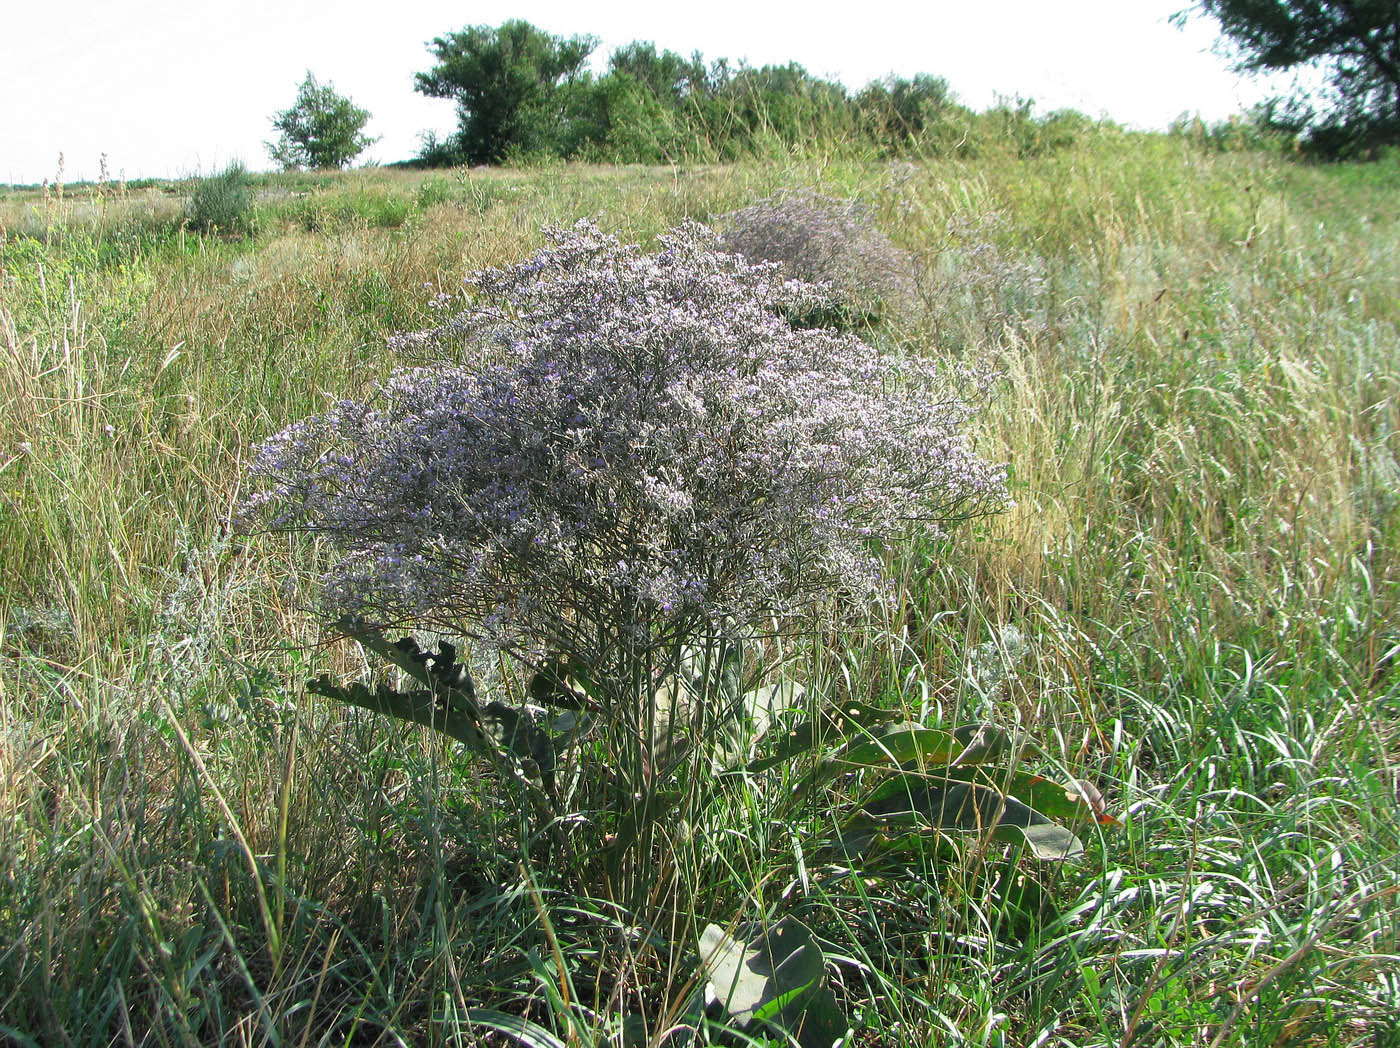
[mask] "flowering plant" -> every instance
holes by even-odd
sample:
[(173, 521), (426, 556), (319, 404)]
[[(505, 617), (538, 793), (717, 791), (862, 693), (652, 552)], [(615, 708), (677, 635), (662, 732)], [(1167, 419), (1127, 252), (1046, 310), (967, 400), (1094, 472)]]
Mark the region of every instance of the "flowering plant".
[(817, 316), (855, 313), (868, 319), (909, 307), (915, 299), (916, 266), (912, 257), (889, 240), (876, 224), (875, 215), (858, 201), (841, 199), (802, 189), (771, 196), (718, 218), (725, 246), (754, 262), (773, 262), (782, 266), (785, 275), (825, 287), (827, 300)]
[(943, 522), (983, 508), (1002, 493), (1002, 470), (975, 457), (962, 431), (972, 412), (933, 362), (889, 356), (852, 335), (790, 328), (777, 307), (810, 300), (814, 289), (720, 251), (712, 233), (697, 224), (678, 228), (650, 256), (582, 223), (549, 231), (551, 245), (528, 262), (468, 277), (476, 304), (436, 331), (398, 337), (399, 347), (429, 348), (455, 361), (398, 371), (370, 401), (343, 401), (327, 413), (296, 423), (261, 445), (251, 470), (269, 483), (250, 503), (273, 529), (308, 529), (328, 538), (342, 555), (321, 581), (331, 609), (493, 635), (532, 650), (593, 657), (728, 619), (748, 622), (825, 598), (834, 588), (868, 590), (880, 582), (872, 546), (914, 521)]
[[(806, 711), (761, 754), (727, 745), (723, 765), (744, 775), (703, 775), (710, 765), (671, 760), (674, 752), (718, 754), (719, 747), (675, 749), (673, 739), (731, 742), (736, 722), (766, 722), (800, 695), (790, 681), (744, 692), (737, 639), (746, 627), (838, 606), (840, 598), (882, 591), (882, 549), (915, 527), (933, 527), (992, 506), (1003, 496), (1003, 471), (973, 454), (964, 432), (973, 410), (932, 361), (905, 358), (831, 329), (795, 329), (784, 317), (821, 299), (822, 289), (784, 278), (779, 266), (724, 252), (711, 230), (689, 223), (664, 236), (655, 254), (625, 246), (587, 222), (548, 231), (549, 245), (526, 262), (469, 276), (470, 306), (435, 330), (398, 337), (400, 350), (437, 355), (439, 362), (397, 372), (367, 401), (346, 401), (284, 430), (261, 445), (252, 469), (263, 484), (247, 511), (271, 529), (304, 529), (327, 539), (336, 556), (322, 578), (323, 609), (342, 630), (403, 674), (398, 685), (312, 681), (313, 692), (428, 725), (489, 756), (524, 799), (520, 846), (542, 838), (584, 878), (607, 858), (606, 893), (628, 913), (664, 904), (657, 869), (696, 868), (708, 824), (725, 789), (754, 789), (778, 824), (800, 825), (804, 806), (840, 785), (865, 789), (795, 851), (879, 872), (904, 849), (938, 840), (1006, 840), (1045, 860), (1073, 858), (1083, 845), (1055, 820), (1107, 819), (1085, 787), (1062, 788), (1014, 768), (1019, 746), (986, 724), (943, 731), (856, 701)], [(833, 1043), (847, 1025), (827, 985), (822, 951), (799, 921), (785, 920), (735, 936), (716, 924), (700, 933), (701, 973), (729, 1025), (803, 1033), (801, 1043)], [(571, 709), (547, 721), (539, 708), (484, 700), (447, 641), (428, 652), (410, 638), (388, 643), (381, 628), (397, 621), (490, 640), (537, 668), (531, 698)], [(564, 827), (593, 827), (596, 847), (578, 856)], [(775, 793), (758, 784), (782, 765), (790, 768)], [(705, 1026), (704, 1007), (691, 1002), (686, 1023)], [(1011, 773), (986, 770), (1011, 752)], [(672, 849), (658, 864), (653, 845)]]
[[(616, 767), (629, 796), (654, 778), (658, 715), (657, 696), (680, 677), (713, 679), (736, 628), (830, 606), (833, 594), (869, 594), (882, 586), (880, 546), (915, 525), (934, 526), (984, 509), (1003, 494), (1003, 470), (975, 456), (963, 431), (972, 411), (933, 362), (886, 353), (850, 334), (792, 328), (781, 311), (815, 302), (821, 291), (722, 250), (713, 232), (695, 223), (676, 228), (650, 255), (584, 223), (548, 230), (549, 246), (526, 262), (470, 275), (471, 306), (436, 330), (398, 337), (399, 349), (436, 355), (442, 362), (398, 371), (367, 401), (343, 401), (326, 413), (295, 423), (261, 445), (251, 469), (265, 484), (247, 508), (273, 530), (306, 530), (328, 539), (337, 556), (320, 581), (325, 613), (380, 625), (401, 622), (489, 640), (538, 667), (562, 663), (578, 678), (625, 752)], [(703, 710), (691, 709), (685, 727), (698, 729)]]

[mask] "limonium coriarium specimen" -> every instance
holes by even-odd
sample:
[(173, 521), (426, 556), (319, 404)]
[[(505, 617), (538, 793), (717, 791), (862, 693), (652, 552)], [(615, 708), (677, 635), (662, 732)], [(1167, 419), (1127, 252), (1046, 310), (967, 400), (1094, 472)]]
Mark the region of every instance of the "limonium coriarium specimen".
[(263, 484), (247, 508), (266, 528), (310, 531), (329, 541), (336, 556), (320, 581), (323, 611), (489, 638), (528, 659), (563, 658), (587, 667), (595, 683), (620, 697), (645, 695), (687, 642), (829, 604), (833, 595), (863, 595), (881, 587), (881, 547), (917, 523), (935, 525), (987, 508), (1003, 495), (1003, 471), (973, 454), (964, 432), (972, 411), (934, 363), (885, 352), (852, 335), (790, 327), (783, 312), (819, 301), (820, 291), (722, 250), (714, 233), (696, 223), (678, 227), (651, 254), (582, 223), (548, 230), (548, 246), (527, 261), (468, 277), (469, 306), (440, 329), (398, 337), (398, 347), (441, 362), (395, 372), (374, 395), (293, 424), (260, 445), (251, 471)]

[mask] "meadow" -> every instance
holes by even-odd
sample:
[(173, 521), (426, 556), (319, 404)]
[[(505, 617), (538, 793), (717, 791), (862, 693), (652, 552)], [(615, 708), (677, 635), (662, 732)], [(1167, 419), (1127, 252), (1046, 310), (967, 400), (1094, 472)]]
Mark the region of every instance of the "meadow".
[[(797, 912), (823, 943), (826, 977), (861, 1045), (1400, 1045), (1400, 207), (1400, 161), (1311, 167), (1268, 152), (1214, 152), (1184, 137), (1109, 131), (1041, 156), (886, 162), (836, 156), (680, 167), (570, 166), (259, 176), (247, 235), (200, 234), (182, 222), (189, 182), (0, 191), (0, 1038), (21, 1045), (671, 1044), (697, 986), (695, 933), (708, 923)], [(1120, 825), (1082, 828), (1082, 858), (1038, 865), (1018, 848), (979, 836), (883, 857), (896, 879), (802, 853), (802, 833), (832, 821), (819, 795), (797, 821), (768, 815), (787, 778), (745, 776), (680, 848), (659, 834), (650, 857), (654, 889), (625, 909), (603, 883), (530, 863), (490, 767), (442, 736), (308, 693), (308, 678), (368, 674), (372, 663), (310, 615), (310, 578), (329, 553), (313, 539), (232, 529), (254, 443), (421, 360), (388, 336), (438, 324), (434, 301), (472, 270), (526, 259), (543, 244), (541, 227), (588, 217), (627, 243), (648, 244), (686, 218), (706, 221), (788, 188), (859, 200), (920, 267), (915, 308), (884, 320), (867, 337), (911, 355), (993, 365), (998, 378), (970, 427), (979, 454), (1008, 466), (1010, 505), (892, 555), (895, 597), (842, 628), (790, 632), (776, 657), (815, 705), (860, 701), (935, 726), (987, 721), (1035, 740), (1034, 769), (1094, 784)], [(522, 682), (502, 663), (490, 684), (509, 696)]]

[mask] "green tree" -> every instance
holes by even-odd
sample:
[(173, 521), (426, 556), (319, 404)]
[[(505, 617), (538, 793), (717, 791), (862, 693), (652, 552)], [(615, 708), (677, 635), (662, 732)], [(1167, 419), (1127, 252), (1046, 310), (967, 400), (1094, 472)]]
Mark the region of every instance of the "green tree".
[(1250, 72), (1276, 72), (1311, 67), (1325, 71), (1329, 97), (1318, 99), (1301, 94), (1275, 101), (1271, 107), (1277, 122), (1308, 135), (1314, 147), (1325, 152), (1344, 153), (1376, 144), (1400, 142), (1400, 0), (1197, 0), (1196, 9), (1218, 21), (1223, 33), (1239, 54), (1238, 69)]
[(636, 41), (614, 50), (609, 60), (609, 72), (629, 74), (645, 86), (660, 100), (673, 107), (678, 106), (686, 100), (707, 91), (705, 66), (701, 54), (697, 51), (688, 59), (670, 50), (658, 53), (653, 42)]
[(376, 140), (363, 135), (363, 129), (370, 116), (369, 112), (354, 105), (350, 99), (337, 93), (331, 84), (320, 86), (309, 70), (292, 107), (273, 117), (273, 125), (281, 134), (277, 142), (267, 144), (271, 158), (286, 168), (342, 168)]
[(455, 99), (459, 118), (457, 151), (467, 163), (498, 163), (514, 152), (551, 152), (566, 156), (575, 143), (569, 125), (577, 116), (588, 77), (583, 65), (599, 41), (590, 36), (556, 37), (520, 20), (511, 20), (498, 27), (474, 26), (433, 39), (429, 46), (438, 63), (430, 70), (416, 75), (415, 89), (428, 96)]
[(921, 139), (926, 129), (934, 125), (956, 102), (945, 79), (927, 74), (919, 74), (911, 79), (891, 77), (868, 84), (858, 95), (856, 101), (868, 136), (888, 149), (898, 151)]
[(592, 118), (586, 142), (586, 154), (590, 159), (618, 163), (674, 163), (689, 157), (694, 137), (682, 109), (668, 97), (662, 98), (645, 82), (628, 72), (614, 70), (593, 82), (589, 95)]
[(797, 62), (780, 65), (767, 65), (756, 69), (742, 64), (734, 71), (717, 62), (710, 75), (711, 92), (703, 104), (706, 137), (729, 159), (749, 152), (809, 147), (817, 142), (847, 142), (853, 130), (855, 111), (842, 84), (814, 77)]

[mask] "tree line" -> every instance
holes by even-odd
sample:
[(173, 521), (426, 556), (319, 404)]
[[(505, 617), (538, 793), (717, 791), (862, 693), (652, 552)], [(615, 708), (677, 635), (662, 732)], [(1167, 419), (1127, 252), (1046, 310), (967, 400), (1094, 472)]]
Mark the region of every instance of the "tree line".
[(515, 19), (498, 27), (474, 26), (436, 38), (428, 45), (437, 63), (415, 78), (416, 91), (457, 102), (459, 129), (452, 136), (426, 139), (420, 159), (424, 164), (489, 164), (538, 158), (650, 163), (728, 159), (830, 144), (863, 147), (880, 154), (896, 154), (938, 138), (967, 152), (1013, 123), (1019, 126), (1019, 151), (1035, 152), (1091, 121), (1078, 114), (1058, 113), (1036, 121), (1027, 102), (1005, 104), (984, 117), (957, 103), (944, 79), (929, 75), (876, 81), (852, 96), (842, 84), (814, 76), (797, 63), (756, 67), (658, 49), (650, 42), (633, 42), (613, 51), (603, 72), (595, 74), (586, 67), (599, 42), (589, 35), (557, 36)]
[[(826, 148), (885, 156), (907, 153), (969, 155), (991, 146), (1028, 156), (1070, 144), (1095, 123), (1071, 110), (1036, 117), (1028, 100), (1003, 101), (983, 114), (959, 104), (943, 78), (925, 74), (876, 80), (854, 94), (838, 82), (817, 77), (795, 62), (757, 67), (658, 49), (650, 42), (634, 42), (612, 51), (604, 70), (595, 74), (588, 64), (600, 41), (591, 35), (555, 36), (520, 19), (497, 26), (475, 25), (433, 39), (428, 46), (436, 64), (415, 76), (415, 91), (456, 102), (459, 128), (449, 136), (426, 135), (415, 163), (422, 166), (474, 165), (552, 159), (647, 163), (724, 160)], [(1321, 67), (1327, 77), (1326, 97), (1305, 94), (1271, 101), (1249, 117), (1260, 131), (1286, 137), (1319, 156), (1350, 156), (1400, 141), (1400, 0), (1198, 0), (1192, 10), (1217, 20), (1242, 72)], [(308, 75), (294, 106), (273, 119), (283, 137), (268, 150), (284, 166), (344, 166), (372, 141), (361, 133), (369, 114)]]

